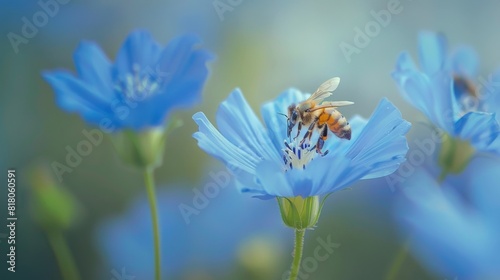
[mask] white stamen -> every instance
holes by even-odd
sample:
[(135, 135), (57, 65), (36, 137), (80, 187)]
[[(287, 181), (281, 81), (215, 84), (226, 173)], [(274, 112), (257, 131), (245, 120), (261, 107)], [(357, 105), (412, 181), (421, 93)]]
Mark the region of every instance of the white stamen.
[(317, 153), (315, 147), (311, 147), (307, 141), (301, 145), (299, 140), (296, 140), (289, 144), (285, 139), (284, 145), (285, 144), (283, 159), (285, 164), (285, 171), (293, 169), (305, 169), (308, 163), (313, 160)]
[(119, 79), (116, 84), (114, 88), (118, 91), (122, 92), (124, 96), (128, 99), (135, 100), (141, 100), (146, 97), (150, 96), (156, 93), (160, 87), (159, 80), (157, 79), (151, 74), (146, 71), (141, 71), (139, 64), (134, 64), (132, 68), (132, 73), (129, 73)]

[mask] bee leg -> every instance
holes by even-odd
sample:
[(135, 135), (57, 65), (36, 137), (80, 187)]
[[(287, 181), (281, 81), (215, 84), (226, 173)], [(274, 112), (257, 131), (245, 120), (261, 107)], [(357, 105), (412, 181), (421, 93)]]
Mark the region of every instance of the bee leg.
[(298, 122), (298, 126), (297, 133), (293, 140), (295, 140), (300, 134), (302, 127), (302, 122)]
[(304, 136), (304, 137), (300, 143), (301, 146), (304, 143), (305, 141), (307, 137), (310, 142), (312, 136), (312, 132), (314, 128), (315, 127), (318, 120), (319, 119), (315, 119), (311, 124), (308, 129), (308, 130)]
[(320, 137), (319, 136), (316, 146), (316, 151), (318, 154), (323, 155), (323, 154), (321, 150), (324, 144), (324, 140)]
[(321, 131), (321, 135), (318, 138), (317, 144), (316, 145), (316, 149), (317, 153), (323, 156), (327, 155), (329, 151), (328, 150), (323, 153), (321, 150), (323, 148), (324, 144), (324, 143), (327, 139), (328, 135), (328, 128), (326, 125), (322, 125), (324, 126), (319, 127)]

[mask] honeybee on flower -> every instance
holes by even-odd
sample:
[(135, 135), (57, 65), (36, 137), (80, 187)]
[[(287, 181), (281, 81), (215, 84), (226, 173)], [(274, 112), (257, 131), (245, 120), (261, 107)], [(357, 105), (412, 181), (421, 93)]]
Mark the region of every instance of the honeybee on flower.
[(298, 126), (296, 138), (300, 135), (302, 126), (309, 126), (300, 144), (303, 145), (306, 139), (310, 141), (315, 127), (320, 134), (315, 147), (317, 152), (321, 155), (327, 155), (328, 149), (324, 154), (321, 150), (328, 137), (328, 131), (333, 132), (338, 138), (351, 140), (351, 127), (347, 119), (335, 108), (354, 104), (353, 102), (347, 101), (322, 101), (327, 97), (331, 96), (333, 91), (337, 88), (340, 82), (340, 78), (334, 77), (321, 84), (315, 92), (307, 99), (297, 104), (293, 103), (288, 108), (288, 126), (287, 135), (289, 138), (294, 126)]

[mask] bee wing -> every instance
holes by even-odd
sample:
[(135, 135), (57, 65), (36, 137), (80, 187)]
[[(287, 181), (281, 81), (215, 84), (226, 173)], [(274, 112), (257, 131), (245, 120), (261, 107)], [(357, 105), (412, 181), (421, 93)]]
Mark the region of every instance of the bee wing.
[(340, 107), (344, 106), (353, 105), (354, 103), (355, 102), (347, 101), (332, 101), (330, 102), (324, 102), (320, 105), (328, 105), (332, 107)]
[(348, 101), (332, 101), (330, 102), (323, 102), (322, 104), (311, 109), (308, 111), (314, 111), (326, 108), (334, 108), (339, 107), (346, 106), (354, 104), (354, 102)]
[(309, 100), (313, 100), (317, 102), (321, 101), (326, 98), (333, 94), (332, 93), (338, 86), (340, 82), (340, 78), (339, 77), (335, 77), (326, 81), (318, 87), (318, 88), (309, 98)]

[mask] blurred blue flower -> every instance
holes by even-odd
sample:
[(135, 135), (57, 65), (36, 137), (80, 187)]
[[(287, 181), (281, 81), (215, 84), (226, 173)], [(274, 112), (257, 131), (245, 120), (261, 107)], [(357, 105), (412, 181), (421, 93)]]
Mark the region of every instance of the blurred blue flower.
[(500, 184), (497, 178), (500, 167), (500, 160), (493, 158), (484, 158), (476, 157), (462, 175), (454, 177), (450, 176), (440, 186), (434, 177), (426, 171), (420, 170), (402, 186), (405, 196), (396, 207), (396, 212), (405, 234), (411, 237), (411, 250), (428, 268), (438, 273), (460, 279), (500, 279), (500, 222), (500, 204), (497, 200), (500, 196)]
[(79, 113), (85, 121), (95, 125), (113, 126), (117, 129), (132, 129), (136, 131), (162, 126), (169, 113), (175, 108), (191, 106), (200, 99), (201, 92), (208, 74), (206, 63), (213, 57), (209, 52), (197, 47), (200, 42), (196, 36), (190, 35), (185, 35), (174, 39), (164, 48), (153, 40), (149, 32), (138, 30), (130, 34), (119, 51), (113, 65), (96, 44), (91, 42), (82, 42), (75, 52), (74, 57), (77, 72), (77, 76), (65, 70), (48, 71), (43, 73), (43, 77), (51, 84), (55, 91), (57, 104), (66, 111)]
[(410, 127), (409, 123), (402, 119), (399, 111), (386, 99), (382, 100), (368, 121), (358, 116), (351, 119), (352, 137), (350, 141), (342, 141), (331, 137), (325, 144), (324, 149), (331, 152), (321, 158), (310, 145), (299, 145), (300, 137), (288, 144), (283, 143), (287, 138), (287, 120), (279, 114), (287, 111), (288, 105), (305, 100), (309, 96), (294, 89), (287, 90), (273, 101), (263, 105), (262, 115), (267, 128), (263, 126), (244, 98), (240, 90), (236, 88), (221, 105), (216, 116), (218, 130), (211, 124), (203, 113), (197, 113), (192, 117), (199, 126), (199, 131), (194, 134), (200, 148), (225, 163), (234, 175), (242, 192), (249, 192), (260, 198), (287, 197), (308, 197), (325, 195), (344, 188), (358, 180), (385, 176), (395, 171), (404, 160), (408, 148), (405, 136)]
[(478, 98), (478, 91), (471, 80), (476, 74), (478, 66), (477, 56), (471, 48), (463, 47), (448, 55), (446, 40), (442, 35), (429, 32), (422, 32), (419, 36), (419, 53), (421, 72), (415, 65), (408, 52), (404, 52), (399, 56), (393, 76), (404, 98), (428, 117), (430, 121), (453, 137), (470, 142), (473, 147), (481, 151), (487, 151), (500, 152), (493, 143), (499, 134), (500, 130), (495, 114), (483, 112), (481, 106), (469, 106), (469, 100)]
[[(158, 201), (162, 241), (161, 248), (163, 269), (168, 278), (177, 279), (186, 279), (195, 275), (223, 276), (239, 263), (244, 254), (253, 252), (244, 252), (247, 243), (254, 244), (257, 239), (267, 245), (261, 255), (275, 257), (268, 264), (278, 269), (280, 262), (284, 256), (288, 232), (284, 226), (275, 222), (280, 218), (275, 203), (246, 199), (233, 188), (220, 188), (217, 195), (206, 196), (207, 191), (200, 188), (198, 193), (186, 188), (169, 186), (165, 188), (159, 188)], [(109, 266), (109, 271), (125, 268), (128, 274), (139, 279), (153, 279), (154, 269), (152, 232), (148, 205), (146, 197), (141, 197), (121, 216), (112, 218), (103, 222), (96, 232), (96, 240)], [(202, 196), (207, 199), (205, 204), (195, 206), (194, 202), (203, 200)], [(192, 207), (194, 212), (187, 213), (182, 207)]]

